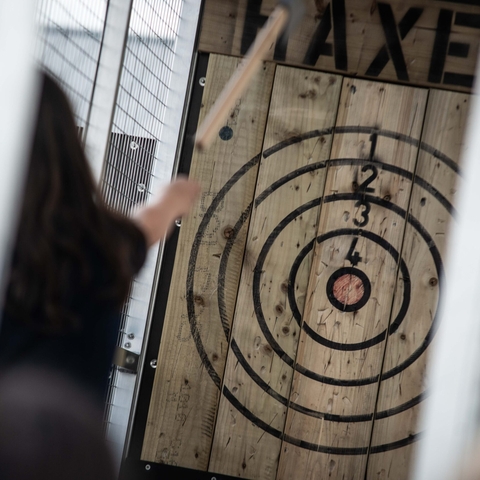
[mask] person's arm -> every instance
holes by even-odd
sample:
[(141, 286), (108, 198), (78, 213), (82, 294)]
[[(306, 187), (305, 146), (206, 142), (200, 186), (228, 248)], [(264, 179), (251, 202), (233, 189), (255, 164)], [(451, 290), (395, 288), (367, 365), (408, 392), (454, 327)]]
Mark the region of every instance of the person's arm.
[(134, 215), (133, 219), (140, 228), (146, 237), (147, 246), (150, 246), (162, 239), (170, 230), (175, 220), (187, 214), (191, 209), (200, 192), (200, 187), (197, 182), (190, 180), (185, 177), (178, 177), (174, 181), (164, 188), (157, 196), (153, 202), (143, 207)]

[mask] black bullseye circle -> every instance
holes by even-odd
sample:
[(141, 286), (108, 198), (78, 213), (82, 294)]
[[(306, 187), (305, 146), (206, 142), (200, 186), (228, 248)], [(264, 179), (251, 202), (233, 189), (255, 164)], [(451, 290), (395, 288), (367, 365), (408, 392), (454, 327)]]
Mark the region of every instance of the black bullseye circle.
[[(192, 245), (186, 283), (186, 299), (188, 316), (192, 336), (199, 355), (206, 370), (216, 385), (220, 390), (222, 381), (206, 352), (196, 320), (194, 296), (194, 283), (197, 260), (204, 236), (214, 215), (226, 196), (235, 184), (255, 166), (259, 163), (261, 156), (257, 155), (238, 170), (217, 193), (203, 216)], [(251, 209), (257, 206), (276, 190), (294, 178), (309, 172), (326, 167), (326, 162), (320, 162), (300, 168), (274, 183), (256, 198), (254, 203), (248, 206), (235, 225), (222, 254), (218, 274), (218, 301), (220, 317), (226, 338), (230, 338), (230, 320), (227, 316), (225, 298), (225, 279), (230, 252), (238, 234), (249, 217)], [(380, 137), (385, 137), (414, 146), (430, 154), (450, 168), (453, 172), (458, 173), (458, 168), (454, 161), (431, 146), (411, 137), (394, 132), (374, 129), (370, 127), (346, 126), (312, 131), (286, 140), (270, 148), (262, 154), (265, 159), (290, 145), (309, 139), (326, 135), (355, 133), (368, 134), (374, 133)], [(334, 385), (357, 386), (366, 385), (393, 377), (412, 365), (425, 351), (431, 342), (436, 332), (438, 320), (435, 312), (430, 328), (421, 344), (408, 358), (387, 372), (355, 382), (333, 379), (309, 372), (286, 355), (266, 331), (262, 328), (265, 337), (279, 357), (292, 368), (303, 374), (321, 382)], [(265, 422), (241, 404), (225, 384), (222, 393), (238, 411), (260, 428), (272, 435), (289, 443), (309, 450), (340, 455), (357, 455), (367, 453), (368, 447), (345, 448), (320, 445), (286, 435)], [(232, 350), (242, 366), (254, 382), (282, 404), (310, 416), (336, 422), (364, 422), (372, 420), (373, 414), (346, 416), (318, 412), (291, 401), (269, 387), (252, 368), (242, 353), (236, 342), (232, 339)], [(444, 284), (442, 260), (433, 239), (418, 220), (393, 203), (370, 195), (362, 195), (363, 200), (391, 210), (409, 223), (423, 241), (427, 244), (436, 270), (440, 292)], [(400, 175), (426, 191), (434, 198), (453, 216), (455, 212), (449, 200), (425, 180), (399, 167), (373, 160), (348, 158), (328, 160), (328, 164), (334, 166), (372, 163), (384, 171)], [(409, 409), (421, 402), (425, 395), (423, 394), (409, 400), (403, 404), (392, 409), (376, 413), (375, 418), (386, 418)], [(370, 447), (370, 452), (374, 453), (392, 450), (412, 443), (417, 440), (417, 435), (412, 435), (392, 443)], [(323, 198), (324, 202), (360, 200), (360, 195), (353, 193), (340, 193)], [(319, 204), (320, 198), (301, 207), (307, 209)], [(359, 235), (359, 230), (352, 229), (347, 235)], [(254, 278), (262, 273), (255, 270)], [(393, 322), (388, 333), (392, 333)], [(360, 233), (366, 237), (368, 232)], [(316, 239), (311, 242), (312, 249)]]
[[(363, 237), (377, 244), (390, 254), (396, 264), (400, 261), (400, 269), (404, 282), (404, 287), (402, 303), (395, 319), (390, 325), (388, 332), (389, 335), (393, 334), (400, 326), (408, 310), (411, 296), (411, 288), (410, 275), (406, 264), (398, 252), (391, 244), (381, 237), (371, 232), (358, 229), (351, 229), (346, 228), (332, 231), (318, 237), (307, 244), (300, 252), (293, 264), (290, 272), (289, 279), (288, 298), (291, 310), (299, 326), (315, 341), (329, 348), (346, 351), (351, 351), (365, 349), (384, 341), (388, 330), (384, 330), (374, 337), (361, 342), (353, 343), (341, 343), (330, 340), (320, 335), (305, 322), (302, 322), (302, 315), (298, 308), (293, 287), (296, 282), (296, 276), (301, 265), (305, 258), (313, 249), (315, 242), (320, 243), (338, 236)], [(365, 279), (365, 283), (370, 289), (370, 282), (367, 276), (358, 269), (353, 269), (357, 271), (357, 276)], [(351, 311), (357, 310), (365, 305), (369, 298), (369, 293), (363, 297), (365, 304), (360, 302), (360, 306), (356, 305)], [(324, 198), (324, 202), (334, 201), (332, 196)], [(260, 305), (260, 321), (264, 322), (263, 313)], [(335, 306), (343, 311), (343, 305)], [(258, 268), (263, 268), (263, 263), (258, 265)], [(268, 242), (272, 242), (275, 240), (269, 238)], [(327, 283), (327, 296), (329, 287)], [(345, 379), (341, 382), (347, 382)], [(261, 253), (259, 257), (263, 257)]]
[(359, 311), (369, 300), (371, 292), (371, 287), (370, 280), (364, 272), (354, 267), (343, 267), (334, 272), (330, 277), (327, 283), (326, 289), (326, 293), (330, 303), (340, 311), (349, 312)]

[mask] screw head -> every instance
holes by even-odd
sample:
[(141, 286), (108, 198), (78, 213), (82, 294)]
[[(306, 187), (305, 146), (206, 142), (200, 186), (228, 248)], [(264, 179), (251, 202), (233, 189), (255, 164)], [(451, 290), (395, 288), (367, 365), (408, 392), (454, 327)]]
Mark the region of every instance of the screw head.
[(151, 468), (152, 467), (148, 464), (146, 465), (145, 466), (145, 470), (149, 471)]
[(126, 342), (124, 345), (124, 347), (128, 349), (129, 348), (131, 347), (131, 343), (130, 342)]
[(182, 221), (180, 217), (179, 219), (177, 219), (175, 220), (175, 224), (177, 227), (181, 227), (182, 223)]
[(134, 339), (135, 337), (134, 333), (129, 333), (127, 336), (128, 339)]
[(146, 188), (145, 184), (141, 183), (140, 182), (137, 186), (137, 191), (141, 193), (143, 193), (146, 189)]
[(150, 361), (150, 365), (152, 369), (153, 368), (155, 369), (157, 366), (157, 359), (153, 359)]
[(133, 357), (134, 356), (128, 355), (125, 360), (126, 364), (131, 365), (135, 362), (135, 358)]
[(201, 77), (199, 80), (199, 83), (202, 87), (205, 86), (206, 82), (206, 78), (205, 77)]
[(130, 146), (130, 147), (132, 150), (136, 150), (140, 147), (139, 146), (135, 141), (131, 141)]
[(234, 233), (235, 233), (233, 228), (230, 226), (228, 226), (224, 228), (223, 233), (224, 238), (228, 240), (229, 239), (233, 237)]

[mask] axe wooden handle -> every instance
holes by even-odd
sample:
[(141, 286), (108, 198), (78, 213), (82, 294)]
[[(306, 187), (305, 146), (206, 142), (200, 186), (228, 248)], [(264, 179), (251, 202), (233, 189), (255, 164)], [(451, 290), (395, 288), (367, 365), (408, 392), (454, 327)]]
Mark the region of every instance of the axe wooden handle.
[(261, 30), (239, 66), (224, 88), (213, 106), (198, 129), (196, 135), (195, 143), (197, 147), (203, 150), (208, 147), (221, 126), (225, 122), (230, 110), (236, 101), (241, 95), (248, 84), (260, 66), (265, 55), (275, 42), (279, 34), (285, 27), (288, 21), (290, 14), (289, 9), (282, 5), (278, 5), (272, 13), (264, 26)]

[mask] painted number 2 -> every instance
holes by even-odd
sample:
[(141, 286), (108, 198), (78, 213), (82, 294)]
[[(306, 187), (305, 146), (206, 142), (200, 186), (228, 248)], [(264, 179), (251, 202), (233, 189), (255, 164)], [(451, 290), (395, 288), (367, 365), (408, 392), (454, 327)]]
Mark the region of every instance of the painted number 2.
[(377, 177), (378, 176), (378, 172), (377, 168), (373, 165), (369, 164), (365, 165), (364, 165), (361, 171), (364, 173), (368, 171), (372, 172), (370, 176), (358, 187), (358, 191), (361, 192), (374, 192), (375, 189), (369, 186)]
[[(374, 165), (368, 164), (364, 165), (361, 171), (364, 173), (370, 171), (371, 173), (369, 177), (361, 184), (358, 187), (358, 192), (366, 193), (369, 192), (374, 192), (374, 188), (368, 186), (378, 177), (378, 170)], [(361, 220), (354, 219), (353, 221), (355, 225), (359, 227), (363, 227), (367, 225), (369, 221), (369, 215), (371, 208), (370, 203), (364, 199), (356, 201), (355, 207), (359, 209), (363, 207), (363, 209), (361, 212)]]

